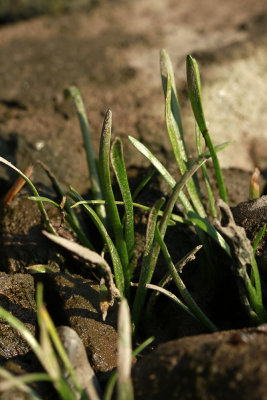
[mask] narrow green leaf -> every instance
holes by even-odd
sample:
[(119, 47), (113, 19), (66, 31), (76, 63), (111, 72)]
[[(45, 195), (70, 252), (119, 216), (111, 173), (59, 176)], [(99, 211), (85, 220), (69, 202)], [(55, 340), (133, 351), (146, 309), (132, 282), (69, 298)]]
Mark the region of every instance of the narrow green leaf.
[[(201, 167), (202, 172), (205, 185), (209, 201), (210, 208), (211, 214), (213, 218), (217, 218), (217, 213), (215, 203), (215, 199), (210, 181), (206, 165), (204, 163)], [(199, 156), (203, 156), (203, 154), (201, 144), (201, 134), (199, 129), (197, 125), (196, 127), (196, 143), (198, 154)]]
[(200, 76), (198, 66), (196, 60), (188, 54), (186, 63), (187, 71), (187, 77), (188, 91), (191, 104), (194, 115), (197, 123), (202, 134), (206, 144), (209, 149), (212, 159), (217, 180), (219, 189), (220, 196), (227, 204), (227, 193), (223, 177), (218, 158), (209, 134), (203, 110), (201, 96), (201, 91)]
[(154, 255), (153, 250), (153, 246), (155, 230), (158, 214), (160, 209), (164, 203), (164, 198), (157, 201), (151, 209), (148, 219), (146, 234), (145, 249), (144, 247), (143, 257), (140, 276), (139, 279), (139, 283), (135, 297), (133, 306), (132, 311), (132, 318), (134, 329), (137, 330), (138, 325), (142, 309), (145, 301), (146, 291), (146, 284), (150, 283), (155, 267), (155, 263), (153, 259)]
[[(112, 145), (111, 150), (111, 160), (114, 171), (119, 185), (122, 197), (124, 203), (125, 213), (125, 238), (128, 252), (128, 256), (130, 263), (133, 257), (135, 240), (134, 235), (134, 224), (133, 203), (129, 186), (128, 181), (126, 170), (124, 162), (123, 153), (122, 143), (120, 139), (116, 138)], [(124, 270), (125, 280), (125, 285), (128, 287), (130, 284), (131, 275), (128, 266), (126, 270)]]
[(202, 104), (201, 95), (201, 91), (200, 76), (198, 66), (196, 60), (192, 56), (188, 55), (186, 62), (187, 79), (188, 91), (190, 100), (193, 112), (197, 123), (202, 133), (207, 131), (207, 127), (203, 109)]
[[(0, 375), (1, 379), (0, 388), (1, 393), (8, 391), (13, 388), (17, 388), (28, 395), (32, 400), (42, 400), (42, 398), (28, 385), (32, 383), (43, 381), (53, 382), (51, 377), (44, 373), (31, 373), (20, 376), (16, 376), (12, 374), (7, 370), (1, 367), (0, 368)], [(2, 395), (3, 398), (6, 395)]]
[(138, 186), (135, 190), (132, 196), (132, 200), (134, 201), (138, 196), (140, 193), (149, 182), (153, 176), (155, 172), (155, 170), (153, 170)]
[(178, 97), (173, 69), (171, 61), (169, 56), (165, 49), (162, 49), (160, 53), (160, 71), (162, 80), (162, 84), (165, 98), (167, 97), (167, 83), (168, 75), (171, 85), (171, 97), (170, 101), (171, 107), (171, 112), (174, 118), (178, 130), (179, 140), (181, 142), (180, 147), (180, 151), (182, 159), (186, 162), (188, 161), (188, 158), (184, 141), (182, 123), (181, 118), (180, 107)]
[[(66, 220), (73, 230), (77, 235), (82, 244), (92, 250), (95, 250), (93, 245), (86, 236), (79, 224), (75, 214), (65, 211), (64, 213)], [(52, 200), (46, 197), (40, 196), (30, 196), (27, 198), (33, 201), (37, 201), (48, 202), (52, 204), (57, 208), (60, 208), (60, 205)], [(69, 205), (67, 209), (72, 210), (73, 207)], [(73, 219), (74, 214), (75, 216)]]
[[(194, 318), (198, 320), (195, 316), (185, 304), (176, 296), (171, 292), (167, 290), (160, 286), (152, 284), (146, 284), (146, 288), (162, 294), (169, 298), (177, 305), (187, 313)], [(131, 286), (137, 286), (138, 288), (138, 284), (132, 283), (131, 282)]]
[[(192, 225), (191, 221), (176, 214), (172, 214), (171, 217), (171, 225), (175, 225), (175, 222), (178, 222), (183, 223), (188, 225)], [(79, 201), (72, 205), (72, 207), (76, 207), (80, 205), (88, 204), (88, 205), (92, 204), (93, 205), (100, 202), (105, 205), (105, 201), (95, 200), (85, 200), (83, 201)], [(141, 204), (137, 203), (133, 203), (133, 206), (149, 212), (151, 209), (151, 207), (145, 206)], [(116, 204), (119, 205), (124, 205), (124, 202), (122, 201), (116, 201)], [(163, 215), (162, 211), (159, 211), (159, 216), (161, 216)]]
[[(88, 214), (96, 226), (104, 242), (107, 246), (112, 260), (113, 269), (115, 278), (116, 285), (123, 298), (124, 288), (124, 277), (122, 264), (118, 253), (116, 248), (107, 231), (104, 225), (94, 210), (87, 204), (83, 204), (84, 209)], [(76, 200), (84, 202), (84, 200), (78, 193), (75, 189), (71, 187), (71, 190)]]
[(0, 306), (0, 318), (1, 318), (5, 321), (12, 327), (18, 331), (31, 348), (41, 363), (42, 363), (43, 357), (43, 352), (38, 342), (37, 341), (25, 325), (15, 317), (7, 311)]
[(189, 211), (188, 216), (193, 224), (197, 225), (202, 230), (205, 232), (223, 248), (230, 257), (231, 257), (231, 253), (229, 245), (227, 243), (220, 233), (213, 227), (207, 219), (204, 219), (200, 217), (195, 213), (194, 212), (190, 212)]
[[(39, 197), (40, 197), (38, 192), (37, 190), (31, 181), (23, 172), (13, 165), (13, 164), (2, 157), (0, 157), (0, 162), (6, 165), (17, 172), (28, 184), (34, 196)], [(57, 235), (57, 234), (52, 225), (50, 222), (49, 218), (43, 205), (42, 201), (38, 201), (38, 206), (40, 210), (42, 216), (46, 225), (48, 230), (55, 235)]]
[(166, 262), (168, 266), (173, 279), (182, 297), (196, 318), (202, 322), (207, 328), (213, 332), (217, 331), (216, 327), (209, 319), (196, 303), (186, 288), (175, 267), (172, 261), (166, 245), (164, 242), (159, 229), (157, 225), (155, 233), (156, 238), (160, 246)]
[[(165, 106), (165, 117), (167, 129), (172, 147), (175, 158), (180, 171), (182, 175), (187, 172), (187, 167), (184, 161), (182, 156), (183, 146), (179, 132), (178, 127), (174, 119), (171, 109), (171, 95), (172, 89), (170, 75), (168, 75), (167, 80), (167, 88)], [(200, 196), (196, 188), (193, 178), (190, 178), (187, 182), (186, 186), (193, 205), (198, 214), (202, 217), (206, 217), (206, 213), (203, 206), (201, 202)]]
[[(100, 178), (105, 200), (108, 213), (109, 220), (115, 237), (115, 241), (116, 245), (121, 261), (122, 266), (124, 271), (128, 268), (129, 262), (127, 248), (120, 219), (113, 192), (111, 183), (110, 170), (110, 146), (111, 134), (112, 118), (112, 114), (110, 110), (108, 110), (104, 119), (103, 127), (101, 135), (99, 154), (99, 168)], [(127, 287), (124, 288), (127, 290)]]
[(257, 248), (258, 248), (259, 244), (263, 237), (265, 233), (266, 229), (266, 223), (260, 230), (256, 237), (254, 241), (253, 248), (253, 252), (254, 256), (255, 256)]
[[(87, 159), (88, 168), (90, 176), (91, 184), (91, 188), (93, 195), (93, 199), (103, 199), (103, 196), (99, 177), (97, 165), (97, 161), (95, 156), (89, 125), (83, 101), (79, 91), (76, 87), (73, 86), (65, 90), (66, 97), (71, 96), (74, 102), (79, 120), (80, 125), (83, 137), (85, 150)], [(99, 216), (104, 224), (106, 224), (106, 212), (105, 207), (99, 206), (96, 211)]]
[(254, 283), (254, 284), (256, 291), (257, 298), (259, 303), (262, 304), (262, 296), (261, 283), (259, 271), (255, 256), (256, 256), (256, 251), (258, 247), (260, 242), (264, 235), (266, 230), (266, 225), (264, 225), (261, 229), (256, 237), (256, 238), (253, 245), (253, 253), (251, 263), (252, 267), (251, 274), (251, 282)]
[[(129, 136), (128, 137), (129, 141), (148, 159), (157, 170), (163, 178), (170, 186), (172, 189), (175, 185), (175, 180), (170, 174), (167, 170), (157, 158), (152, 154), (150, 150), (139, 141), (133, 137)], [(186, 210), (193, 210), (192, 206), (183, 192), (181, 192), (179, 198), (180, 201)]]

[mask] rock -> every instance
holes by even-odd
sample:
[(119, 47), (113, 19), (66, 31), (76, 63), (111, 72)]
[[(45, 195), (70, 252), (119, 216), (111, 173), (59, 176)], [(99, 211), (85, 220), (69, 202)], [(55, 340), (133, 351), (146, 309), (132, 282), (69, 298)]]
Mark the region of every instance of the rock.
[(117, 307), (109, 308), (106, 320), (102, 322), (102, 315), (99, 306), (99, 284), (91, 280), (82, 278), (81, 276), (72, 274), (56, 274), (53, 279), (55, 283), (55, 289), (59, 296), (62, 303), (62, 312), (67, 319), (70, 325), (77, 333), (81, 339), (88, 353), (89, 359), (96, 373), (97, 372), (106, 372), (111, 370), (116, 366), (117, 358), (117, 334), (116, 330), (117, 318)]
[[(4, 272), (0, 272), (0, 304), (5, 310), (9, 312), (21, 321), (30, 331), (35, 336), (36, 320), (36, 315), (35, 294), (34, 281), (32, 276), (28, 274), (22, 274), (8, 275)], [(0, 328), (0, 355), (1, 361), (3, 361), (19, 355), (19, 356), (24, 355), (29, 352), (30, 348), (29, 346), (17, 331), (1, 319)]]
[(159, 400), (166, 398), (183, 400), (187, 399), (210, 400), (263, 400), (267, 399), (267, 385), (266, 376), (267, 366), (266, 362), (267, 352), (267, 328), (265, 324), (256, 328), (252, 328), (233, 331), (226, 331), (212, 334), (183, 338), (160, 345), (155, 351), (136, 364), (133, 369), (133, 379), (135, 391), (135, 399), (140, 400)]
[[(99, 384), (92, 368), (89, 362), (87, 357), (85, 348), (80, 338), (77, 334), (75, 330), (69, 327), (65, 326), (61, 326), (57, 328), (60, 339), (65, 349), (72, 366), (78, 382), (81, 388), (86, 394), (90, 398), (96, 398), (97, 394), (100, 396), (100, 389)], [(80, 394), (76, 391), (71, 378), (69, 375), (69, 371), (64, 366), (64, 376), (68, 382), (78, 399)]]

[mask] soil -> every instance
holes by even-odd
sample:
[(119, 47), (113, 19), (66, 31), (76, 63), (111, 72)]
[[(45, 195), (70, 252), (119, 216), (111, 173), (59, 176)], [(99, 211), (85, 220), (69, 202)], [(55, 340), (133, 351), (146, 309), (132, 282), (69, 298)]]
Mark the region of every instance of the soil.
[[(165, 46), (173, 62), (182, 112), (184, 129), (190, 157), (195, 156), (194, 125), (186, 93), (185, 72), (185, 55), (190, 53), (196, 56), (200, 66), (205, 111), (215, 144), (234, 139), (236, 143), (220, 153), (231, 206), (237, 223), (243, 226), (252, 241), (266, 219), (266, 197), (247, 203), (250, 178), (255, 166), (261, 169), (261, 193), (265, 194), (267, 164), (266, 97), (267, 67), (266, 36), (267, 6), (264, 0), (188, 1), (92, 1), (88, 2), (67, 0), (55, 2), (18, 2), (6, 1), (6, 8), (0, 9), (1, 53), (0, 134), (1, 155), (22, 169), (34, 162), (33, 180), (41, 194), (56, 198), (49, 179), (36, 160), (46, 163), (66, 190), (70, 184), (87, 196), (90, 188), (82, 139), (73, 105), (63, 95), (63, 90), (71, 85), (77, 86), (83, 95), (96, 152), (104, 114), (109, 106), (113, 113), (113, 135), (123, 138), (125, 158), (132, 189), (150, 172), (149, 164), (128, 142), (127, 135), (132, 135), (145, 143), (178, 179), (175, 164), (164, 124), (164, 103), (159, 72), (159, 50)], [(182, 277), (190, 293), (219, 329), (218, 333), (208, 334), (207, 329), (162, 296), (156, 298), (151, 319), (143, 318), (136, 344), (153, 334), (155, 341), (137, 361), (133, 373), (136, 398), (143, 399), (169, 397), (175, 399), (267, 399), (266, 366), (266, 326), (248, 328), (250, 323), (238, 295), (237, 285), (226, 256), (215, 246), (213, 264), (218, 273), (207, 276), (203, 249), (183, 270)], [(43, 225), (37, 205), (28, 199), (29, 193), (25, 187), (1, 214), (0, 305), (15, 315), (37, 336), (35, 293), (37, 281), (43, 282), (47, 308), (57, 326), (69, 326), (77, 332), (84, 345), (88, 358), (102, 389), (117, 363), (117, 303), (109, 309), (107, 319), (103, 323), (99, 305), (99, 283), (92, 272), (92, 266), (53, 245), (42, 234)], [(14, 373), (32, 372), (40, 369), (29, 348), (14, 330), (1, 321), (0, 330), (0, 363)], [(179, 224), (169, 230), (166, 241), (174, 263), (199, 243), (193, 230)], [(160, 196), (169, 194), (169, 190), (156, 174), (138, 200), (151, 206)], [(136, 227), (136, 254), (141, 258), (148, 215), (137, 210), (135, 217)], [(264, 240), (258, 253), (264, 301), (267, 306), (266, 246)], [(5, 194), (17, 176), (7, 168), (0, 167), (1, 195)], [(53, 206), (47, 205), (48, 214), (58, 228), (63, 217)], [(41, 384), (37, 388), (43, 398), (56, 398), (52, 388)], [(153, 282), (157, 282), (166, 270), (164, 260), (160, 257)], [(51, 272), (45, 274), (33, 274), (29, 267), (41, 264), (47, 266)], [(2, 399), (17, 399), (20, 393), (12, 391), (0, 395)], [(215, 182), (211, 167), (207, 163), (213, 186)], [(89, 372), (81, 365), (81, 375)], [(198, 173), (199, 185), (203, 188), (201, 177)], [(63, 234), (70, 235), (67, 227)]]

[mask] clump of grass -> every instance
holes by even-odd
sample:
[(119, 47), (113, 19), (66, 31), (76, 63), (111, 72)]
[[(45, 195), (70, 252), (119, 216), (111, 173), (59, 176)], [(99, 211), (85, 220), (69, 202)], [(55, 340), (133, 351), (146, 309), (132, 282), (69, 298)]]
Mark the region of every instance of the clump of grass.
[[(65, 93), (74, 100), (83, 136), (90, 178), (92, 199), (86, 201), (72, 186), (69, 193), (64, 193), (54, 175), (46, 168), (58, 195), (64, 202), (58, 203), (40, 196), (31, 181), (21, 171), (0, 157), (0, 161), (14, 169), (28, 182), (34, 196), (29, 198), (37, 201), (48, 229), (54, 235), (49, 238), (87, 259), (97, 263), (104, 281), (101, 285), (102, 298), (106, 298), (106, 291), (109, 304), (112, 304), (115, 298), (121, 299), (126, 298), (131, 306), (131, 316), (133, 332), (137, 331), (141, 313), (146, 301), (146, 295), (156, 267), (160, 250), (165, 257), (171, 279), (175, 282), (182, 299), (176, 303), (192, 316), (202, 322), (207, 329), (213, 331), (217, 329), (195, 302), (186, 289), (171, 259), (164, 239), (167, 229), (178, 221), (194, 227), (206, 254), (208, 262), (213, 266), (213, 246), (211, 239), (220, 246), (229, 258), (229, 264), (233, 263), (235, 259), (229, 239), (219, 232), (209, 220), (202, 202), (202, 196), (194, 180), (194, 175), (198, 168), (202, 170), (208, 193), (211, 214), (216, 218), (215, 197), (210, 184), (205, 162), (211, 158), (216, 176), (221, 199), (227, 203), (227, 193), (217, 153), (229, 145), (229, 142), (218, 146), (213, 146), (203, 111), (199, 70), (196, 62), (191, 56), (187, 56), (187, 80), (189, 97), (196, 122), (197, 159), (190, 163), (184, 137), (179, 103), (171, 61), (166, 51), (161, 51), (161, 75), (165, 101), (165, 116), (167, 129), (177, 166), (182, 176), (177, 183), (174, 178), (153, 154), (143, 144), (133, 137), (129, 137), (130, 142), (146, 157), (169, 185), (172, 191), (169, 199), (164, 208), (165, 199), (159, 199), (149, 211), (144, 251), (135, 296), (131, 288), (136, 261), (134, 253), (135, 243), (134, 208), (139, 207), (146, 209), (143, 205), (134, 202), (137, 194), (144, 189), (150, 178), (149, 176), (140, 185), (133, 195), (130, 189), (123, 154), (122, 141), (117, 137), (111, 144), (112, 114), (109, 109), (105, 116), (101, 133), (98, 158), (94, 153), (89, 125), (82, 99), (77, 88), (71, 87)], [(43, 205), (43, 201), (49, 201), (63, 212), (66, 220), (73, 229), (83, 246), (75, 247), (72, 242), (56, 237), (57, 233), (47, 216)], [(98, 230), (102, 239), (103, 245), (101, 256), (97, 255), (93, 244), (88, 239), (82, 230), (74, 209), (80, 205), (88, 215)], [(255, 265), (255, 257), (249, 261), (254, 272), (249, 278), (250, 284), (245, 285), (248, 301), (256, 314), (253, 291), (257, 290), (258, 301), (261, 301), (261, 293), (258, 289), (260, 284)], [(122, 202), (116, 201), (111, 180), (111, 164), (121, 193)], [(173, 208), (178, 201), (183, 205), (184, 217), (173, 214)], [(259, 317), (260, 322), (266, 319), (263, 312)], [(166, 290), (161, 287), (160, 292), (169, 296)], [(112, 274), (114, 274), (114, 286)], [(164, 286), (161, 282), (158, 286)]]

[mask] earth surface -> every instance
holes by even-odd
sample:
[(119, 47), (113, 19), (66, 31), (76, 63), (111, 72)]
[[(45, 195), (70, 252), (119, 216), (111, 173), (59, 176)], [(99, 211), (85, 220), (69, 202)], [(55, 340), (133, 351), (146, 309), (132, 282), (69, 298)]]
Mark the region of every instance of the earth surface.
[[(148, 161), (128, 142), (127, 135), (140, 139), (176, 175), (175, 163), (164, 122), (164, 100), (159, 69), (159, 53), (162, 48), (166, 49), (173, 63), (186, 141), (191, 158), (196, 155), (194, 134), (195, 128), (187, 94), (185, 66), (186, 54), (192, 54), (198, 61), (202, 82), (203, 104), (214, 144), (230, 141), (235, 142), (219, 154), (224, 171), (231, 207), (248, 200), (250, 176), (256, 167), (261, 171), (261, 193), (265, 194), (265, 180), (267, 172), (267, 35), (267, 6), (264, 0), (210, 1), (145, 0), (132, 2), (127, 0), (99, 1), (6, 1), (0, 2), (0, 83), (0, 155), (22, 169), (39, 159), (49, 167), (66, 190), (70, 184), (85, 195), (90, 188), (85, 153), (76, 113), (72, 102), (64, 97), (63, 90), (72, 85), (78, 87), (84, 100), (96, 155), (105, 111), (110, 108), (113, 114), (113, 137), (119, 136), (123, 140), (126, 165), (134, 185), (150, 170)], [(148, 393), (159, 399), (168, 387), (170, 398), (189, 399), (214, 399), (221, 392), (224, 399), (267, 399), (265, 346), (266, 328), (250, 328), (236, 295), (234, 282), (219, 285), (217, 294), (204, 284), (199, 293), (200, 274), (196, 261), (187, 267), (183, 276), (191, 292), (224, 332), (207, 334), (207, 330), (176, 309), (167, 299), (157, 300), (158, 311), (149, 326), (143, 326), (140, 341), (152, 334), (156, 341), (133, 369), (136, 398), (148, 399)], [(103, 388), (117, 361), (117, 306), (112, 307), (104, 323), (99, 309), (99, 286), (82, 262), (48, 242), (41, 233), (43, 227), (37, 206), (27, 199), (29, 194), (25, 188), (3, 212), (1, 221), (0, 304), (23, 321), (32, 333), (37, 333), (35, 294), (37, 280), (43, 281), (47, 307), (57, 325), (67, 325), (74, 328), (83, 342), (90, 362)], [(39, 368), (23, 339), (2, 321), (0, 331), (0, 363), (15, 373), (34, 371)], [(198, 243), (194, 234), (180, 226), (166, 241), (176, 261)], [(32, 179), (42, 194), (53, 196), (50, 180), (40, 166), (35, 165)], [(162, 194), (168, 193), (156, 176), (141, 200), (150, 205)], [(11, 170), (2, 165), (0, 169), (2, 198), (17, 177)], [(29, 273), (28, 267), (37, 264), (49, 265), (51, 272), (40, 278)], [(146, 216), (137, 214), (138, 230), (137, 242), (143, 244), (146, 221)], [(14, 389), (1, 393), (1, 399), (17, 399), (18, 394)], [(49, 215), (60, 225), (60, 214), (48, 204)], [(45, 399), (55, 394), (41, 385), (38, 389)], [(261, 221), (267, 221), (265, 204), (261, 213)], [(263, 266), (263, 292), (265, 287)]]

